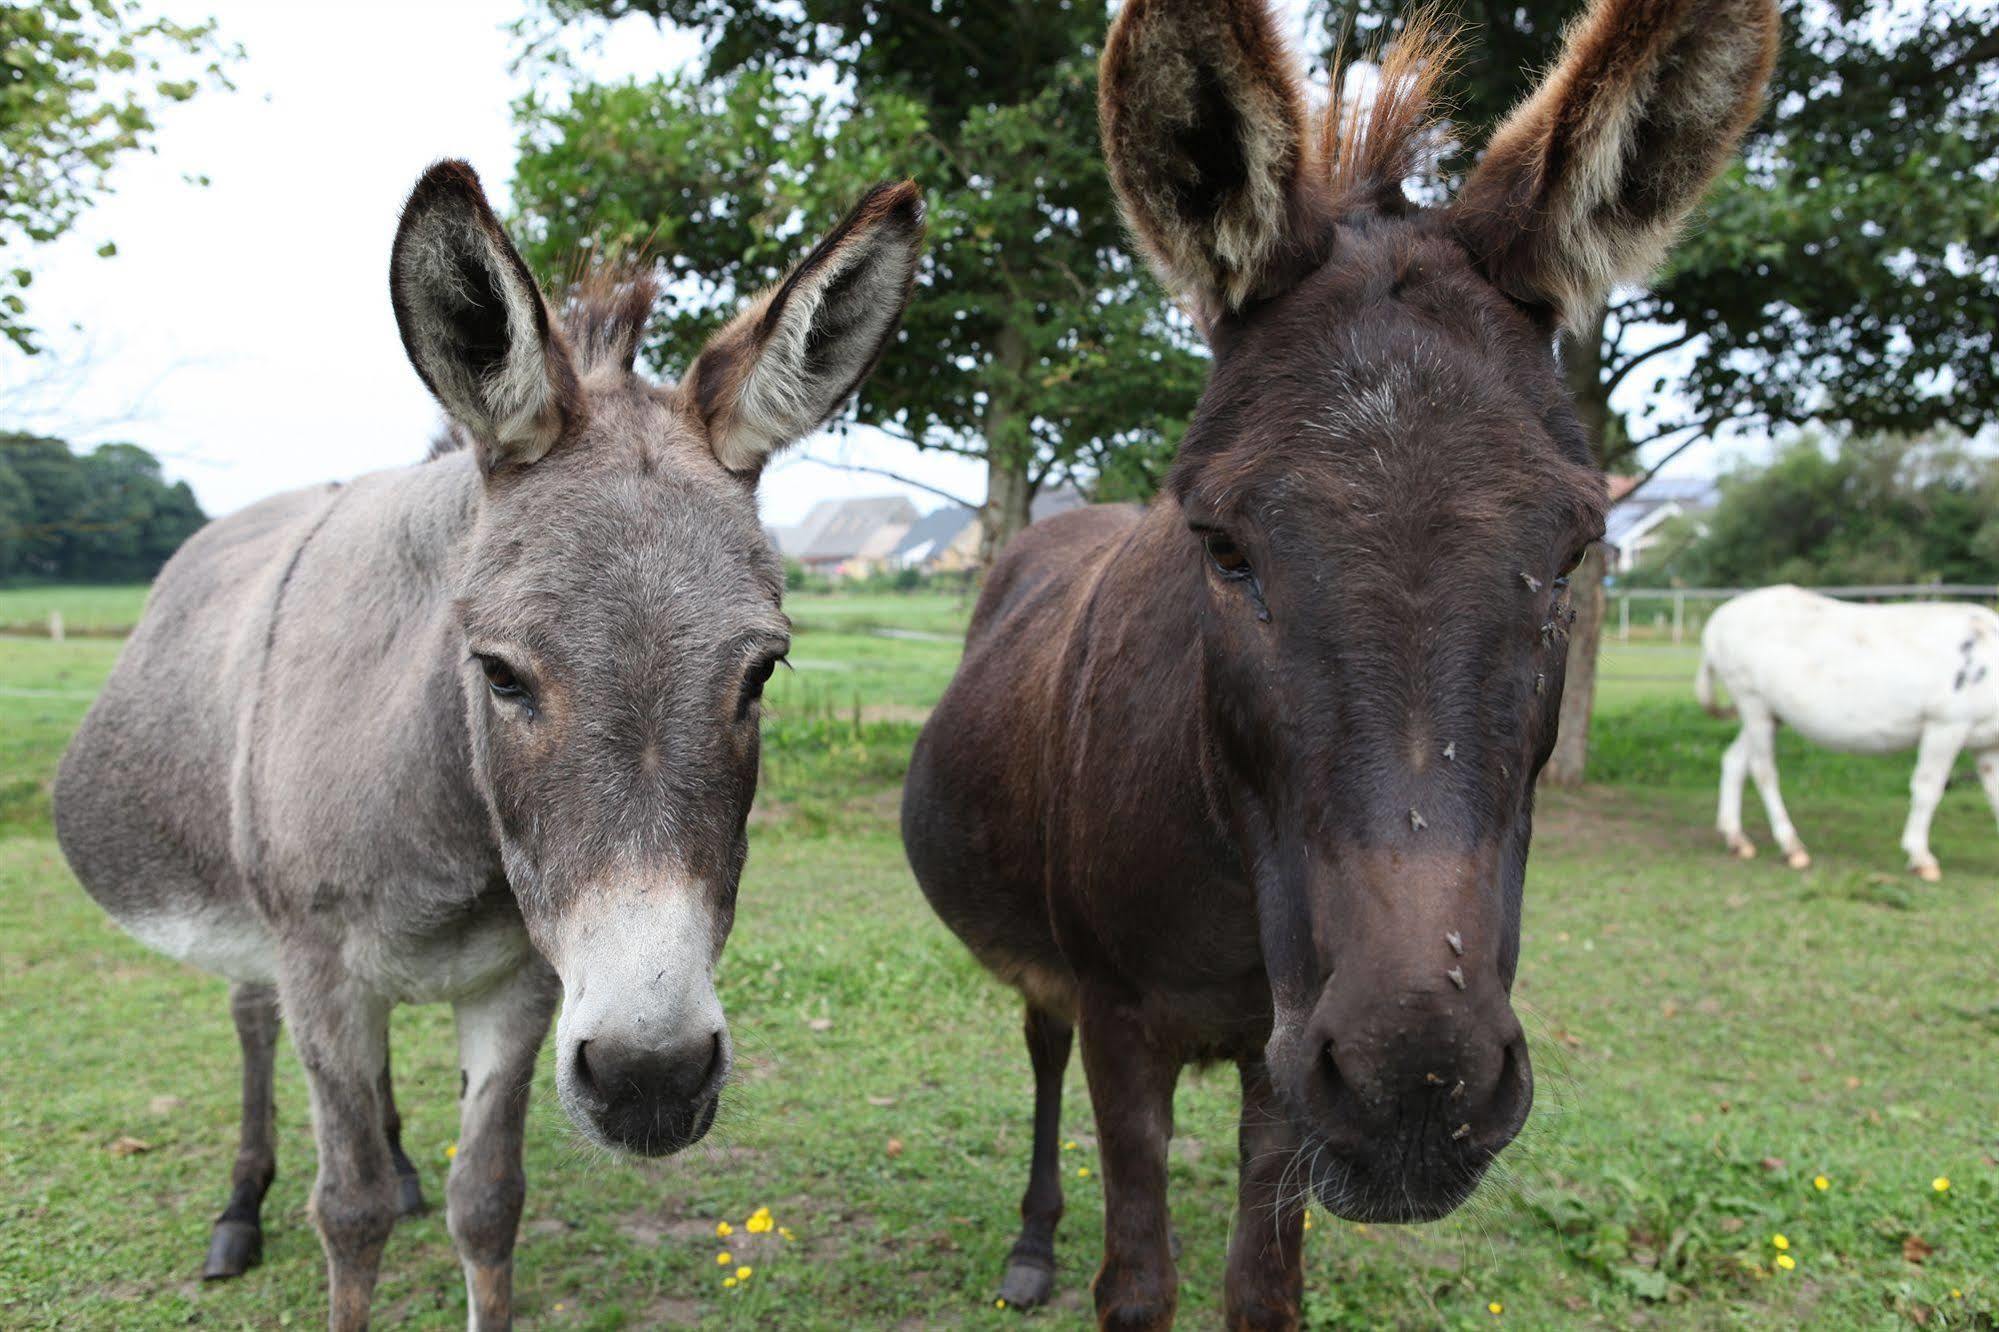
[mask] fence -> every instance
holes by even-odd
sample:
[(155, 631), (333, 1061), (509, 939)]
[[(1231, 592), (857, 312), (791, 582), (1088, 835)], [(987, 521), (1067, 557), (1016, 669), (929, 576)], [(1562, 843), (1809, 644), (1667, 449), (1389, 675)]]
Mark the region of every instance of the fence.
[[(1676, 644), (1683, 642), (1690, 629), (1697, 634), (1715, 605), (1754, 589), (1736, 588), (1611, 588), (1606, 593), (1614, 607), (1617, 640), (1629, 641), (1633, 627), (1632, 601), (1669, 603), (1669, 608), (1653, 612), (1653, 627)], [(1999, 601), (1999, 585), (1918, 584), (1910, 585), (1837, 586), (1808, 589), (1825, 596), (1862, 601), (1957, 599), (1989, 602)], [(1692, 603), (1693, 624), (1689, 625), (1689, 603)]]

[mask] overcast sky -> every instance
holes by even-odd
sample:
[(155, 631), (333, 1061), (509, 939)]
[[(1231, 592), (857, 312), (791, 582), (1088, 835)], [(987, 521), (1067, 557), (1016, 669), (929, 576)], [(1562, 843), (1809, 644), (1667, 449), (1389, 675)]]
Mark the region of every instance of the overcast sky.
[[(113, 172), (113, 192), (64, 240), (33, 252), (32, 315), (51, 351), (39, 364), (0, 351), (0, 392), (18, 403), (24, 380), (56, 378), (33, 397), (50, 410), (25, 424), (88, 443), (127, 438), (161, 455), (171, 476), (189, 480), (208, 512), (223, 513), (279, 490), (410, 462), (422, 456), (439, 414), (400, 350), (385, 275), (399, 204), (423, 167), (440, 156), (464, 156), (480, 170), (503, 213), (515, 142), (509, 106), (522, 84), (507, 69), (516, 44), (504, 28), (522, 6), (469, 0), (353, 0), (335, 10), (260, 0), (203, 0), (159, 6), (178, 19), (215, 15), (224, 37), (244, 47), (233, 94), (208, 92), (164, 114), (155, 154), (131, 157)], [(984, 498), (983, 466), (866, 434), (811, 440), (767, 471), (761, 488), (766, 522), (793, 523), (819, 498), (896, 489), (882, 479), (814, 465), (813, 456), (887, 466), (975, 502)], [(641, 20), (624, 22), (587, 62), (599, 74), (647, 74), (676, 68), (697, 54), (691, 39)], [(941, 502), (933, 495), (910, 492), (925, 511)], [(119, 247), (111, 260), (94, 254), (106, 239)], [(213, 183), (198, 189), (183, 178), (199, 172)]]

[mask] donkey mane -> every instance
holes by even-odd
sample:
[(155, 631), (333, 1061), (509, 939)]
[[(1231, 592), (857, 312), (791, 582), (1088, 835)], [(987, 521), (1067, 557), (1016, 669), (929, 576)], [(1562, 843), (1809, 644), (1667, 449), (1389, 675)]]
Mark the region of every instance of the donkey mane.
[(1329, 101), (1320, 119), (1317, 163), (1320, 182), (1340, 204), (1387, 203), (1401, 208), (1401, 184), (1423, 167), (1425, 156), (1442, 149), (1447, 133), (1439, 90), (1452, 72), (1461, 49), (1459, 24), (1434, 4), (1426, 4), (1408, 14), (1399, 33), (1367, 57), (1377, 68), (1377, 84), (1371, 96), (1346, 101), (1341, 94), (1350, 68), (1344, 41), (1331, 54), (1328, 71)]

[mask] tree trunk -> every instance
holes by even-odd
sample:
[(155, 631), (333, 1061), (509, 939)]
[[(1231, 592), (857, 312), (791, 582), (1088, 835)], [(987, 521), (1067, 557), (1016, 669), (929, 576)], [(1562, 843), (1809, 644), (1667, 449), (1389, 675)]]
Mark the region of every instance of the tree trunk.
[(1004, 546), (1030, 523), (1034, 486), (1031, 469), (1034, 452), (1028, 413), (1019, 404), (1024, 391), (1022, 381), (1028, 357), (1026, 338), (1010, 325), (1001, 330), (996, 341), (992, 380), (982, 423), (988, 464), (988, 494), (980, 513), (980, 573), (990, 570)]
[[(1602, 628), (1605, 616), (1606, 547), (1597, 542), (1571, 576), (1570, 592), (1577, 617), (1569, 639), (1564, 691), (1555, 746), (1542, 778), (1553, 786), (1581, 786), (1586, 776), (1590, 722), (1594, 704)], [(1602, 379), (1603, 314), (1591, 326), (1563, 344), (1564, 372), (1579, 416), (1599, 461), (1603, 458), (1611, 417)]]
[(1033, 492), (1028, 468), (1025, 462), (1016, 463), (998, 454), (988, 452), (988, 495), (979, 515), (981, 527), (979, 556), (981, 572), (989, 570), (1005, 545), (1030, 523)]

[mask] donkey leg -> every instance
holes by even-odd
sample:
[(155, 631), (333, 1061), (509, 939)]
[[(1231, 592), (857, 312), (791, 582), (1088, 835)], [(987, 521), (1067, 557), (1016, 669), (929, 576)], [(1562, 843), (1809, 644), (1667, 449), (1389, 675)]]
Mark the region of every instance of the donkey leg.
[(1100, 1330), (1126, 1332), (1170, 1328), (1177, 1308), (1177, 1282), (1167, 1204), (1167, 1149), (1172, 1134), (1173, 1096), (1181, 1064), (1176, 1055), (1158, 1048), (1134, 1007), (1116, 997), (1086, 991), (1081, 1014), (1083, 1061), (1096, 1118), (1104, 1183), (1105, 1253), (1093, 1289)]
[(1909, 859), (1909, 867), (1924, 881), (1935, 882), (1941, 879), (1940, 868), (1929, 847), (1929, 831), (1935, 810), (1943, 795), (1953, 764), (1967, 734), (1967, 728), (1960, 725), (1932, 725), (1925, 726), (1919, 741), (1917, 761), (1911, 780), (1911, 804), (1901, 844)]
[(231, 987), (230, 1005), (243, 1057), (242, 1103), (239, 1148), (232, 1171), (230, 1199), (214, 1225), (203, 1268), (204, 1280), (236, 1278), (261, 1260), (261, 1204), (275, 1175), (274, 1106), (274, 1055), (280, 1020), (275, 987), (262, 983), (237, 983)]
[(1730, 851), (1741, 859), (1754, 859), (1756, 847), (1744, 834), (1741, 815), (1742, 793), (1748, 770), (1748, 741), (1744, 732), (1740, 732), (1725, 751), (1722, 760), (1720, 794), (1717, 821), (1717, 827)]
[(1981, 783), (1989, 803), (1996, 817), (1999, 817), (1999, 749), (1991, 749), (1980, 752), (1977, 759), (1977, 768)]
[(379, 1093), (384, 1110), (384, 1128), (397, 1181), (399, 1216), (411, 1216), (423, 1214), (428, 1208), (422, 1192), (420, 1172), (407, 1155), (401, 1141), (402, 1122), (393, 1094), (390, 1056), (385, 1053), (379, 1087)]
[(1741, 707), (1750, 773), (1761, 796), (1774, 838), (1784, 852), (1790, 867), (1801, 870), (1810, 867), (1810, 858), (1789, 817), (1781, 796), (1775, 759), (1775, 719), (1767, 709), (1755, 708), (1745, 703)]
[(1293, 1178), (1302, 1139), (1279, 1106), (1265, 1063), (1258, 1058), (1241, 1062), (1242, 1105), (1239, 1132), (1239, 1198), (1234, 1230), (1230, 1241), (1225, 1282), (1227, 1327), (1233, 1332), (1291, 1332), (1299, 1327), (1302, 1310), (1302, 1224), (1310, 1181)]
[(1060, 1175), (1060, 1126), (1062, 1085), (1072, 1046), (1073, 1029), (1068, 1022), (1029, 1003), (1026, 1008), (1025, 1035), (1035, 1081), (1030, 1179), (1020, 1205), (1022, 1228), (1010, 1254), (999, 1295), (1011, 1308), (1030, 1309), (1044, 1304), (1053, 1292), (1055, 1272), (1054, 1236), (1064, 1209)]
[(386, 1118), (380, 1095), (380, 1075), (386, 1058), (389, 1002), (351, 977), (339, 960), (337, 946), (305, 947), (287, 959), (281, 991), (285, 1012), (309, 1082), (319, 1166), (308, 1210), (320, 1233), (328, 1264), (329, 1326), (334, 1332), (360, 1332), (368, 1326), (371, 1299), (386, 1242), (396, 1219), (397, 1183), (385, 1129)]
[(521, 971), (480, 996), (455, 1004), (461, 1071), (460, 1143), (446, 1184), (448, 1225), (459, 1253), (466, 1282), (469, 1332), (499, 1332), (512, 1326), (512, 1257), (524, 1199), (523, 1138), (535, 1061), (560, 991), (553, 973), (536, 957)]

